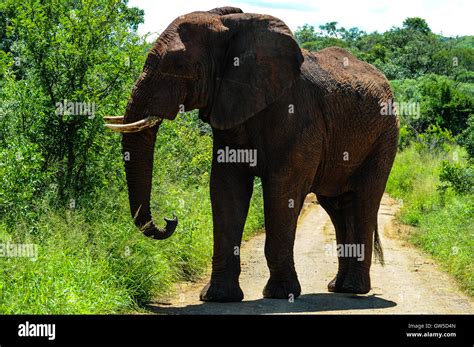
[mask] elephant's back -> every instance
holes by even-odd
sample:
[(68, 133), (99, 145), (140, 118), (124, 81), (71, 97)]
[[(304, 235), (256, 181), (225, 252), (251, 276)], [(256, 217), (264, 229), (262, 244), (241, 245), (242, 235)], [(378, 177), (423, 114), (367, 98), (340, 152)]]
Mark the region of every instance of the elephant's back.
[(302, 67), (304, 75), (308, 77), (323, 90), (328, 93), (335, 94), (356, 95), (359, 97), (366, 97), (375, 99), (381, 102), (387, 101), (392, 98), (392, 93), (388, 81), (384, 75), (372, 65), (358, 59), (345, 49), (338, 47), (331, 47), (315, 52), (304, 51), (305, 62)]
[[(393, 96), (389, 83), (385, 76), (372, 65), (358, 59), (349, 52), (339, 47), (330, 47), (317, 52), (303, 51), (305, 60), (302, 66), (302, 74), (308, 86), (314, 90), (316, 98), (326, 120), (330, 123), (339, 125), (344, 124), (351, 127), (354, 131), (354, 136), (366, 135), (370, 138), (378, 136), (383, 129), (389, 127), (396, 129), (399, 121), (394, 108), (390, 114), (382, 112), (384, 105), (391, 103)], [(333, 130), (337, 132), (338, 128)]]
[(322, 163), (318, 175), (319, 188), (320, 194), (335, 195), (343, 192), (348, 186), (352, 174), (361, 166), (374, 150), (378, 143), (387, 137), (386, 146), (396, 146), (397, 140), (399, 123), (398, 118), (394, 112), (388, 114), (382, 112), (382, 105), (392, 99), (392, 93), (388, 81), (383, 74), (370, 64), (361, 61), (345, 50), (338, 47), (330, 47), (315, 53), (303, 51), (305, 59), (302, 69), (306, 87), (314, 89), (315, 103), (319, 106), (320, 112), (317, 116), (324, 121), (325, 137)]

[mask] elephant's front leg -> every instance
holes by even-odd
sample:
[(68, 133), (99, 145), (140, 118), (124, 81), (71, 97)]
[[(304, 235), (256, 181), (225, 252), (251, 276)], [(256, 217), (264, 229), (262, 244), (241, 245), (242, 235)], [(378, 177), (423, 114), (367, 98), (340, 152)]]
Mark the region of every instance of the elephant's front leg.
[(203, 289), (200, 296), (201, 301), (227, 302), (242, 301), (243, 293), (239, 285), (238, 279), (240, 274), (240, 248), (243, 231), (253, 189), (253, 176), (235, 164), (219, 163), (214, 159), (212, 166), (210, 185), (213, 219), (213, 228), (214, 244), (211, 281)]
[(263, 291), (264, 298), (278, 298), (285, 299), (298, 297), (302, 291), (299, 283), (294, 265), (293, 251), (297, 221), (306, 193), (306, 187), (303, 187), (302, 182), (282, 182), (276, 179), (265, 179), (263, 182), (263, 187), (265, 210), (265, 227), (266, 233), (265, 250), (265, 254), (270, 273), (270, 277)]

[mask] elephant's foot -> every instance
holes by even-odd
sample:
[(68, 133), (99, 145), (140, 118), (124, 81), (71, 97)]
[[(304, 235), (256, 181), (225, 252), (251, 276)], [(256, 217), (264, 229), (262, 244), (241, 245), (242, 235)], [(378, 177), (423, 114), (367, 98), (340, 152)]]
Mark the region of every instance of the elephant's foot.
[(370, 277), (368, 273), (364, 274), (348, 271), (343, 274), (339, 272), (334, 279), (329, 282), (328, 287), (328, 292), (346, 293), (361, 294), (365, 294), (369, 292), (371, 288)]
[(267, 283), (263, 291), (264, 298), (287, 299), (293, 299), (298, 297), (301, 293), (301, 287), (299, 282), (297, 278), (286, 280), (274, 280), (270, 278)]
[(224, 281), (214, 282), (210, 281), (202, 290), (200, 294), (200, 300), (207, 302), (238, 302), (243, 301), (244, 295), (238, 283), (231, 281)]

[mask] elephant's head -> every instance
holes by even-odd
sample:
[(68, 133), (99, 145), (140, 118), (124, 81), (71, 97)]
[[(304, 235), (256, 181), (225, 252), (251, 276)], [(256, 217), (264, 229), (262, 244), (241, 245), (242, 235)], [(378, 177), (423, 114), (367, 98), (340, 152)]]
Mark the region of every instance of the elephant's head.
[(107, 126), (113, 130), (124, 133), (122, 141), (131, 212), (137, 226), (142, 229), (145, 235), (159, 239), (167, 238), (173, 233), (178, 219), (167, 220), (165, 229), (156, 228), (151, 217), (150, 202), (154, 145), (158, 128), (163, 119), (174, 119), (179, 111), (199, 109), (201, 118), (207, 121), (216, 129), (228, 129), (241, 123), (260, 112), (273, 102), (298, 78), (303, 57), (300, 50), (289, 29), (282, 21), (270, 16), (244, 13), (238, 8), (224, 7), (205, 12), (194, 12), (177, 18), (160, 36), (149, 53), (142, 73), (135, 85), (124, 117), (109, 117)]

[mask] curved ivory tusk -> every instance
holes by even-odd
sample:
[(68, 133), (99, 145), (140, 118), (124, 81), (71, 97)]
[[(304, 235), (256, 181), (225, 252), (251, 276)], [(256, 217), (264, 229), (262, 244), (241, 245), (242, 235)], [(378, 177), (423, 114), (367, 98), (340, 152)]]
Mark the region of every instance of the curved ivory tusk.
[(123, 124), (124, 118), (124, 116), (106, 116), (103, 118), (106, 123), (111, 124)]
[(105, 124), (105, 126), (115, 132), (128, 133), (138, 132), (151, 127), (162, 122), (163, 119), (158, 117), (148, 117), (133, 123), (121, 124)]

